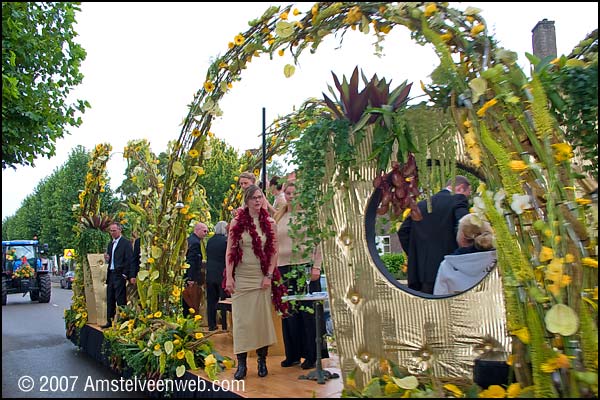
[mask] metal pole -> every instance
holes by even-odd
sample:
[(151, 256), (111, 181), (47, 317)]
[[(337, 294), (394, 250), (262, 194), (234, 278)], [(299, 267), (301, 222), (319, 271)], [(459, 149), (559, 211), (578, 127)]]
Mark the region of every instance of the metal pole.
[(264, 106), (262, 109), (262, 180), (263, 186), (262, 188), (266, 195), (267, 189), (267, 182), (266, 159), (266, 109)]

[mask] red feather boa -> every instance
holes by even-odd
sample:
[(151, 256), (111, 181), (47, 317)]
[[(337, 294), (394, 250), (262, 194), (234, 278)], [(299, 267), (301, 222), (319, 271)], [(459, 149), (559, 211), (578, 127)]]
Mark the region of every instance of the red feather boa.
[[(231, 246), (231, 251), (229, 255), (229, 260), (235, 268), (242, 259), (243, 253), (241, 242), (242, 233), (247, 230), (252, 239), (252, 248), (254, 253), (260, 262), (262, 272), (265, 277), (268, 273), (271, 261), (275, 253), (274, 242), (275, 233), (272, 225), (269, 220), (269, 215), (265, 209), (261, 208), (259, 214), (259, 222), (261, 230), (266, 234), (266, 241), (263, 248), (261, 238), (258, 233), (252, 217), (247, 207), (238, 213), (236, 218), (237, 222), (232, 228), (231, 237), (232, 241)], [(287, 288), (282, 282), (281, 275), (277, 267), (273, 270), (272, 287), (272, 301), (277, 311), (283, 315), (287, 315), (288, 307), (288, 302), (282, 302), (282, 296), (287, 295)]]

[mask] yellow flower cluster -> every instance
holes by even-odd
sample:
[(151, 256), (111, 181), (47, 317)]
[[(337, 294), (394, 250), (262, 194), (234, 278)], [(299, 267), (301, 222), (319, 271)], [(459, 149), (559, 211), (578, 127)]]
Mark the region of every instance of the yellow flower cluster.
[(464, 120), (466, 121), (462, 124), (467, 128), (467, 132), (464, 136), (465, 145), (467, 146), (467, 152), (473, 163), (475, 165), (478, 167), (481, 165), (481, 150), (478, 143), (472, 123), (470, 120)]
[(26, 278), (26, 279), (34, 277), (35, 273), (35, 270), (27, 263), (25, 263), (15, 270), (13, 274), (13, 278)]

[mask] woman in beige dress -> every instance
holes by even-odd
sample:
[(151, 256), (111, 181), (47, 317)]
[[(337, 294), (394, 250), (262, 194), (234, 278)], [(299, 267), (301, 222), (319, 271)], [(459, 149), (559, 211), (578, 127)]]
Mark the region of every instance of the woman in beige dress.
[[(288, 295), (300, 295), (308, 293), (321, 292), (320, 275), (321, 271), (322, 257), (318, 247), (309, 255), (304, 255), (305, 247), (300, 243), (295, 243), (290, 234), (292, 227), (292, 204), (296, 191), (295, 182), (288, 182), (283, 189), (286, 202), (276, 213), (274, 217), (277, 224), (278, 262), (278, 269), (288, 289)], [(281, 363), (281, 367), (290, 367), (300, 364), (300, 359), (305, 358), (301, 365), (302, 370), (315, 368), (317, 356), (317, 330), (314, 310), (317, 305), (312, 302), (301, 302), (305, 307), (291, 307), (287, 318), (282, 319), (282, 332), (286, 358)], [(326, 341), (322, 341), (321, 352), (321, 358), (329, 358)], [(325, 320), (321, 319), (320, 332), (325, 332)], [(309, 279), (309, 287), (305, 288)]]
[(246, 376), (247, 369), (246, 362), (248, 351), (256, 350), (258, 361), (258, 376), (263, 377), (267, 375), (266, 357), (269, 346), (276, 343), (276, 339), (271, 310), (271, 301), (275, 304), (277, 311), (284, 313), (286, 304), (280, 302), (285, 288), (272, 283), (280, 281), (280, 275), (276, 268), (277, 256), (276, 224), (263, 207), (264, 195), (258, 186), (251, 185), (245, 190), (244, 199), (245, 206), (230, 223), (229, 236), (226, 255), (226, 291), (232, 295), (233, 341), (238, 363), (234, 378), (239, 380)]

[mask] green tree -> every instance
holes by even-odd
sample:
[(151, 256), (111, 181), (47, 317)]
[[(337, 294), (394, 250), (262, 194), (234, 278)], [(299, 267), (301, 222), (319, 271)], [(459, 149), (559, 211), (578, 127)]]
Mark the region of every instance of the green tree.
[[(21, 206), (14, 215), (5, 219), (2, 225), (2, 239), (28, 239), (37, 234), (41, 242), (49, 245), (50, 254), (62, 254), (64, 248), (73, 248), (76, 241), (76, 235), (73, 229), (76, 219), (72, 206), (79, 203), (79, 193), (84, 187), (90, 155), (83, 146), (77, 146), (72, 151), (64, 165), (58, 168), (49, 176), (41, 181), (31, 193), (26, 197)], [(117, 201), (107, 183), (105, 190), (101, 199), (101, 211), (112, 212)]]
[(75, 21), (75, 13), (80, 10), (79, 3), (57, 2), (2, 2), (2, 120), (2, 169), (9, 167), (15, 168), (19, 165), (34, 165), (34, 160), (39, 156), (45, 156), (49, 158), (55, 154), (55, 141), (63, 137), (68, 126), (78, 127), (82, 122), (78, 112), (84, 114), (86, 107), (90, 107), (88, 101), (76, 100), (72, 103), (67, 102), (67, 98), (72, 88), (81, 83), (83, 76), (79, 71), (81, 63), (86, 58), (86, 51), (73, 40), (77, 35), (73, 28)]
[(234, 177), (239, 175), (240, 160), (238, 154), (235, 149), (222, 140), (217, 138), (210, 139), (211, 153), (211, 157), (203, 163), (205, 174), (199, 178), (199, 182), (204, 188), (206, 192), (206, 198), (209, 205), (211, 216), (218, 218), (223, 200), (231, 185), (234, 184)]

